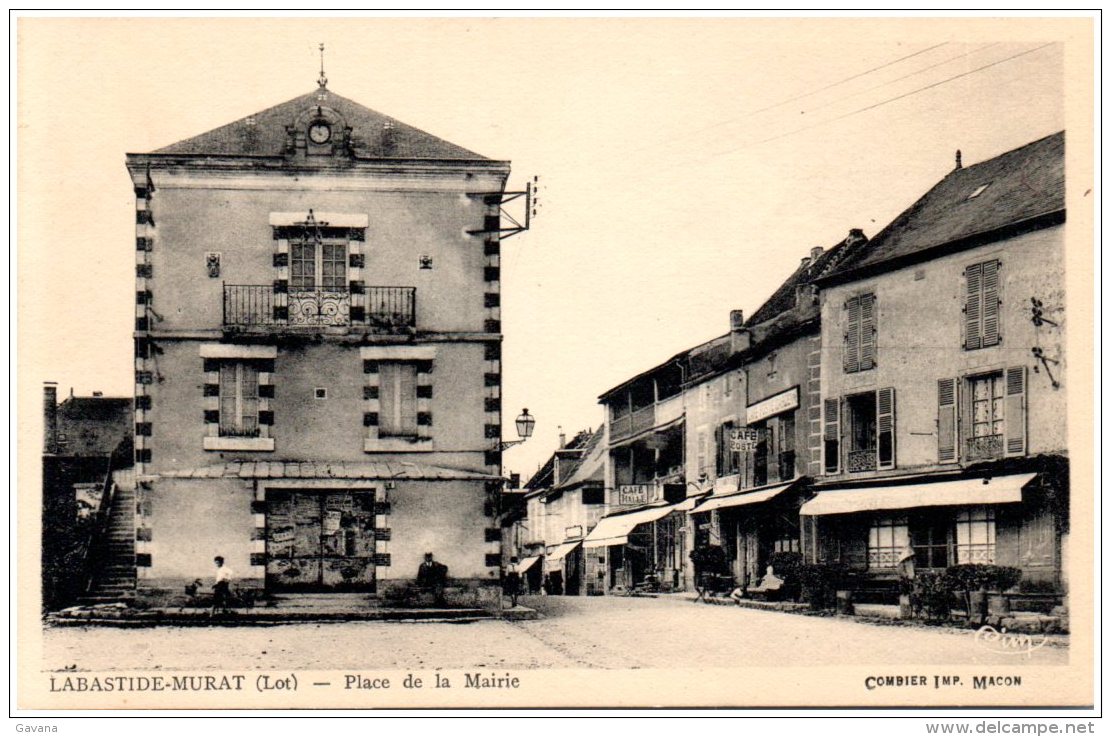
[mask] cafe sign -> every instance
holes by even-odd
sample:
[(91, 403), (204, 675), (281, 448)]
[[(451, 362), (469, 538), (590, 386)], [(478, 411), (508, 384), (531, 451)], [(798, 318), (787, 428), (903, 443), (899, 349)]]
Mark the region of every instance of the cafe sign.
[(776, 415), (795, 409), (799, 406), (799, 387), (797, 386), (748, 406), (746, 412), (746, 424), (750, 425)]
[(760, 439), (760, 431), (755, 428), (737, 428), (730, 431), (730, 450), (734, 452), (742, 452), (751, 451), (755, 449)]
[(630, 505), (645, 504), (649, 501), (651, 494), (655, 487), (652, 485), (640, 484), (638, 485), (622, 485), (618, 487), (618, 497), (620, 505)]

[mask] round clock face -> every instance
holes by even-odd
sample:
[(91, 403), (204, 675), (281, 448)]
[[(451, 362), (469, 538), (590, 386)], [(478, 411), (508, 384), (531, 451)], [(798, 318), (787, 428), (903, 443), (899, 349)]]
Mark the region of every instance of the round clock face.
[(316, 121), (309, 126), (308, 133), (309, 137), (312, 142), (318, 144), (326, 143), (330, 138), (332, 133), (331, 128), (325, 121)]

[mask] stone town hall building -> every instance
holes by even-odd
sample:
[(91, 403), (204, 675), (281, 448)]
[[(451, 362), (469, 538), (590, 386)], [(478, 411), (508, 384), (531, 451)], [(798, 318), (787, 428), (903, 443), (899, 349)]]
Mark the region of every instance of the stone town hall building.
[(273, 593), (331, 591), (379, 593), (413, 579), (425, 551), (446, 564), (463, 600), (476, 601), (496, 583), (500, 558), (495, 512), (501, 466), (499, 209), (510, 165), (483, 157), (334, 94), (322, 79), (318, 90), (152, 153), (127, 155), (136, 206), (135, 436), (136, 584), (139, 596), (175, 591), (196, 578), (211, 580), (214, 555), (224, 556), (240, 585), (255, 585)]

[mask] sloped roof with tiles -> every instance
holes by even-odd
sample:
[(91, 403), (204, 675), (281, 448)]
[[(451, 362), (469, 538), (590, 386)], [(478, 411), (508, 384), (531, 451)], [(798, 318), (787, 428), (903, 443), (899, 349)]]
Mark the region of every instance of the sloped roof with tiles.
[(303, 95), (209, 131), (156, 150), (155, 155), (249, 157), (276, 157), (285, 153), (290, 134), (288, 128), (308, 111), (318, 106), (338, 113), (345, 125), (351, 129), (351, 148), (355, 159), (390, 160), (491, 161), (485, 157), (392, 118), (323, 88)]
[(952, 171), (862, 248), (847, 256), (828, 276), (833, 281), (848, 281), (857, 273), (864, 273), (881, 266), (889, 268), (927, 258), (932, 250), (966, 243), (970, 246), (1010, 237), (1020, 232), (1063, 223), (1065, 204), (1065, 182), (1064, 171), (1065, 133), (1061, 131), (985, 161)]

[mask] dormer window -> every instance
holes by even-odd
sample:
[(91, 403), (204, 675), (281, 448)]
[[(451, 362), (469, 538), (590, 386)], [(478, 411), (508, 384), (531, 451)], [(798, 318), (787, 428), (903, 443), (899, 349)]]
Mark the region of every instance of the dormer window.
[(967, 199), (970, 200), (974, 199), (981, 195), (990, 185), (990, 181), (988, 184), (985, 184), (978, 187), (969, 195)]

